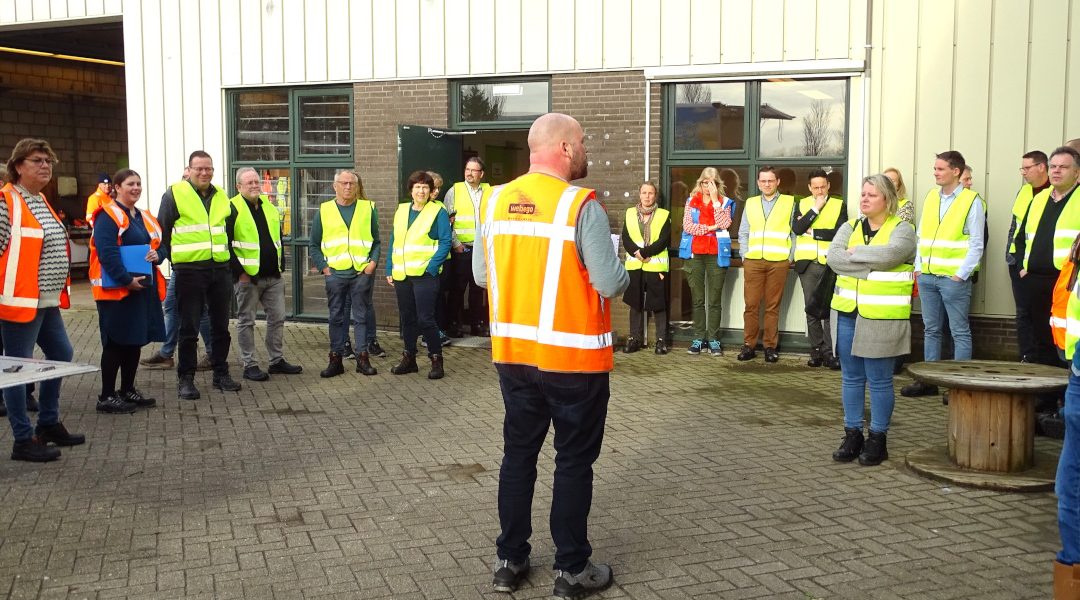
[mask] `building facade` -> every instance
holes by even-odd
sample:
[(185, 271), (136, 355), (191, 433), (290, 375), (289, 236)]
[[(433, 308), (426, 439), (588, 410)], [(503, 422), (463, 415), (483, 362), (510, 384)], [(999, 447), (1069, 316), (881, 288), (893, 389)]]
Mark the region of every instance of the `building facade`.
[[(975, 166), (975, 187), (988, 202), (990, 232), (984, 265), (973, 302), (977, 355), (1009, 357), (1013, 304), (1004, 258), (1012, 199), (1020, 185), (1020, 155), (1031, 149), (1051, 150), (1080, 133), (1080, 80), (1066, 74), (1080, 57), (1080, 0), (367, 0), (4, 0), (0, 2), (0, 47), (7, 36), (113, 23), (122, 33), (127, 163), (142, 173), (151, 209), (168, 184), (178, 178), (191, 150), (205, 149), (216, 158), (216, 183), (232, 190), (232, 172), (251, 165), (264, 174), (265, 189), (286, 213), (291, 315), (300, 318), (326, 315), (323, 287), (306, 256), (307, 230), (318, 204), (333, 195), (329, 184), (336, 169), (357, 168), (387, 232), (405, 177), (414, 167), (438, 170), (449, 184), (460, 179), (465, 157), (479, 154), (488, 164), (487, 181), (502, 183), (528, 168), (525, 132), (533, 117), (549, 110), (567, 112), (584, 124), (592, 165), (583, 185), (597, 189), (617, 234), (641, 180), (654, 180), (677, 222), (688, 190), (704, 166), (722, 168), (730, 197), (752, 197), (757, 166), (772, 164), (781, 170), (781, 188), (805, 195), (807, 172), (825, 167), (854, 213), (862, 176), (895, 166), (902, 172), (917, 207), (932, 184), (934, 154), (956, 148)], [(801, 292), (791, 276), (782, 310), (783, 345), (798, 346), (805, 328)], [(1, 141), (49, 132), (3, 96)], [(738, 331), (742, 323), (742, 275), (736, 266), (729, 274), (724, 296), (723, 327)], [(689, 296), (675, 260), (671, 280), (672, 320), (689, 321)], [(376, 294), (380, 325), (397, 324), (391, 287), (379, 284)], [(0, 67), (2, 88), (26, 86), (36, 68)], [(48, 58), (3, 55), (17, 62), (47, 65)], [(619, 302), (615, 327), (625, 332), (627, 313)]]

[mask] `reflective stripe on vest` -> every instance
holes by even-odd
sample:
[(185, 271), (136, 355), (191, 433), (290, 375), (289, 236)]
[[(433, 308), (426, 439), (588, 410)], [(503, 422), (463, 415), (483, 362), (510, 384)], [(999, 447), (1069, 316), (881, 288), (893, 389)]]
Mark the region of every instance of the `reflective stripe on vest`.
[(483, 251), (487, 273), (493, 361), (497, 363), (530, 365), (545, 371), (570, 372), (608, 372), (613, 366), (610, 303), (599, 295), (590, 284), (588, 273), (580, 259), (575, 239), (577, 221), (582, 205), (596, 200), (593, 190), (578, 187), (544, 174), (526, 174), (503, 186), (496, 187), (482, 201), (480, 213), (484, 244)]
[[(1053, 262), (1054, 268), (1060, 270), (1064, 263), (1068, 259), (1073, 241), (1080, 232), (1080, 202), (1073, 202), (1070, 196), (1067, 204), (1063, 207), (1054, 226), (1052, 242), (1053, 248)], [(1024, 233), (1027, 243), (1022, 267), (1027, 271), (1031, 249), (1038, 234), (1038, 228), (1043, 216), (1047, 205), (1051, 201), (1052, 186), (1037, 194), (1032, 200), (1027, 216), (1027, 223)]]
[(211, 201), (209, 215), (202, 200), (189, 182), (179, 182), (171, 187), (179, 216), (174, 225), (170, 242), (171, 259), (173, 263), (190, 263), (211, 260), (221, 263), (227, 263), (230, 257), (225, 224), (232, 207), (228, 198), (221, 189), (216, 189)]
[(366, 268), (373, 243), (373, 235), (371, 227), (375, 204), (367, 199), (357, 199), (355, 205), (351, 224), (345, 224), (335, 199), (320, 204), (320, 219), (322, 227), (322, 238), (320, 246), (328, 265), (334, 270), (345, 270), (351, 268), (359, 272)]
[(430, 238), (429, 233), (440, 211), (445, 209), (441, 203), (432, 201), (426, 203), (411, 225), (407, 222), (412, 204), (408, 202), (400, 204), (395, 214), (393, 229), (394, 241), (392, 249), (393, 255), (392, 278), (397, 281), (404, 280), (406, 276), (420, 276), (424, 274), (438, 247), (438, 240)]
[[(860, 316), (867, 319), (884, 320), (906, 320), (910, 317), (914, 282), (913, 265), (901, 264), (891, 269), (882, 271), (871, 271), (865, 279), (843, 275), (837, 275), (835, 291), (830, 306), (840, 312), (851, 312), (857, 310)], [(871, 241), (870, 246), (886, 246), (893, 231), (903, 220), (891, 214)], [(848, 243), (849, 249), (865, 245), (861, 230), (862, 226), (861, 219), (856, 219), (849, 222), (853, 230)]]
[[(92, 294), (95, 300), (110, 301), (120, 301), (131, 293), (127, 287), (103, 287), (102, 268), (94, 237), (90, 239), (88, 278), (92, 286)], [(122, 245), (122, 237), (124, 233), (130, 226), (130, 220), (127, 212), (119, 203), (115, 201), (101, 207), (100, 213), (106, 215), (114, 221), (118, 227), (117, 242), (118, 246)], [(145, 228), (150, 238), (149, 245), (155, 251), (160, 247), (162, 238), (162, 228), (156, 219), (146, 210), (138, 209)], [(165, 297), (167, 283), (160, 271), (152, 265), (154, 282), (159, 299), (163, 301)], [(148, 287), (151, 283), (144, 280), (143, 285)]]
[[(830, 197), (812, 223), (810, 229), (796, 237), (796, 245), (794, 257), (795, 261), (808, 260), (816, 261), (821, 264), (826, 264), (828, 249), (831, 241), (814, 239), (812, 230), (819, 229), (834, 230), (839, 222), (843, 202), (840, 198)], [(813, 196), (800, 199), (800, 213), (805, 215), (815, 204)]]
[[(32, 321), (36, 316), (40, 298), (39, 277), (39, 264), (44, 242), (44, 229), (31, 212), (25, 200), (9, 182), (0, 191), (0, 201), (6, 202), (11, 223), (10, 236), (6, 250), (0, 257), (0, 320), (24, 323)], [(60, 292), (60, 307), (65, 308), (69, 307), (68, 293), (69, 281)], [(55, 219), (61, 221), (45, 200), (47, 207)]]
[(938, 187), (929, 191), (924, 202), (922, 218), (920, 219), (918, 244), (921, 261), (920, 272), (942, 276), (956, 276), (969, 250), (969, 234), (965, 234), (963, 229), (977, 193), (968, 189), (961, 189), (947, 211), (944, 218), (939, 221), (940, 205), (940, 191)]
[(1079, 278), (1068, 295), (1066, 314), (1066, 326), (1064, 348), (1067, 360), (1071, 361), (1077, 344), (1080, 340), (1080, 299), (1078, 296), (1080, 284), (1080, 278)]
[[(239, 263), (247, 274), (255, 277), (259, 271), (261, 251), (258, 228), (251, 210), (250, 203), (239, 193), (230, 200), (237, 213), (231, 245)], [(280, 217), (277, 210), (265, 195), (260, 195), (259, 199), (264, 217), (272, 240), (276, 249), (277, 265), (281, 265), (282, 247), (280, 240)]]
[[(626, 210), (625, 221), (629, 236), (634, 243), (641, 247), (657, 242), (663, 229), (668, 223), (669, 211), (658, 207), (655, 211), (650, 229), (651, 239), (646, 243), (643, 237), (635, 206)], [(664, 248), (661, 252), (651, 257), (648, 262), (642, 262), (628, 252), (625, 261), (625, 267), (627, 271), (640, 269), (646, 272), (668, 272), (669, 268), (668, 249)]]
[[(453, 185), (455, 214), (453, 226), (454, 232), (460, 242), (470, 245), (475, 239), (475, 214), (476, 208), (467, 182), (458, 182)], [(488, 183), (480, 183), (481, 198), (490, 188)]]
[[(1031, 184), (1025, 183), (1018, 192), (1012, 207), (1012, 215), (1016, 227), (1019, 228), (1028, 212), (1034, 196), (1033, 187)], [(1015, 254), (1016, 250), (1014, 239), (1009, 239), (1008, 254)], [(1014, 231), (1014, 236), (1019, 233), (1019, 231)]]
[(763, 259), (776, 262), (789, 259), (791, 248), (791, 219), (794, 208), (794, 197), (789, 195), (780, 195), (766, 220), (761, 195), (748, 199), (744, 208), (750, 226), (749, 249), (745, 249), (744, 257), (750, 259)]

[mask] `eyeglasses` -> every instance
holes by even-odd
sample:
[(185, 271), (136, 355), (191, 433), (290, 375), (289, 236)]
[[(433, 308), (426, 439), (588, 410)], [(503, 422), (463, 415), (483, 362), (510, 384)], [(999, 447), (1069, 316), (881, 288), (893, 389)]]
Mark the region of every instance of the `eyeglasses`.
[(52, 167), (56, 165), (59, 161), (54, 160), (47, 158), (35, 157), (37, 158), (28, 158), (24, 159), (24, 161), (35, 165), (40, 168), (40, 167), (45, 166)]
[(1029, 170), (1035, 168), (1041, 164), (1043, 163), (1038, 163), (1032, 165), (1026, 166), (1022, 166), (1020, 167), (1020, 171), (1021, 173), (1025, 173)]

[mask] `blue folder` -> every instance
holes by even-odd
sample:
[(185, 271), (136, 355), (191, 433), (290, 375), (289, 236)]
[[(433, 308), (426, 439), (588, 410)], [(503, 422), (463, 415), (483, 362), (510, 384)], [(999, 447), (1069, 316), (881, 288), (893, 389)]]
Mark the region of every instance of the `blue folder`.
[[(142, 282), (143, 287), (151, 287), (153, 283), (153, 266), (145, 258), (150, 249), (149, 245), (120, 246), (119, 249), (122, 262), (126, 270), (132, 277), (147, 276)], [(106, 270), (102, 267), (102, 286), (108, 288), (126, 287), (109, 276)]]

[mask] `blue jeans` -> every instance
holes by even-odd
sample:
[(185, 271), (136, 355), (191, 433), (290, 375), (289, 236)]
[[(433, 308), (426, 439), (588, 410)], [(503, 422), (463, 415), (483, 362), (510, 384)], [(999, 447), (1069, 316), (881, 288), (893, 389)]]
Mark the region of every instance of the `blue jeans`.
[[(369, 345), (376, 341), (377, 334), (376, 323), (376, 318), (373, 299), (374, 284), (368, 288), (366, 306), (366, 325), (367, 337)], [(351, 298), (346, 300), (345, 310), (346, 308), (346, 321), (352, 323), (351, 310), (352, 302)], [(348, 333), (346, 330), (346, 341), (348, 341)]]
[(855, 331), (856, 317), (850, 315), (838, 314), (836, 345), (841, 364), (842, 398), (845, 428), (863, 428), (865, 391), (869, 386), (871, 411), (870, 432), (887, 432), (895, 404), (895, 394), (893, 386), (893, 368), (896, 357), (866, 358), (853, 355), (851, 351)]
[(1057, 555), (1057, 560), (1067, 565), (1080, 563), (1080, 444), (1080, 385), (1080, 369), (1073, 360), (1068, 387), (1066, 391), (1063, 413), (1066, 427), (1064, 444), (1059, 458), (1056, 482), (1056, 494), (1058, 498), (1058, 520), (1062, 549)]
[(601, 451), (609, 397), (609, 373), (561, 373), (541, 371), (532, 366), (496, 364), (506, 412), (503, 426), (504, 454), (500, 472), (498, 502), (501, 532), (496, 542), (499, 559), (521, 562), (530, 556), (531, 547), (528, 540), (532, 533), (531, 508), (537, 472), (537, 458), (546, 438), (549, 424), (554, 424), (555, 469), (550, 518), (550, 531), (556, 548), (554, 568), (576, 573), (583, 569), (592, 553), (587, 527), (593, 492), (593, 464)]
[[(175, 275), (168, 280), (166, 295), (163, 305), (166, 335), (165, 340), (159, 351), (160, 355), (169, 358), (173, 358), (178, 339), (179, 321), (176, 310)], [(209, 318), (207, 310), (205, 308), (199, 326), (201, 337), (208, 352), (212, 348)]]
[(972, 291), (972, 284), (970, 279), (957, 282), (948, 277), (925, 274), (919, 274), (918, 285), (921, 302), (924, 327), (924, 361), (936, 361), (941, 359), (941, 349), (942, 331), (947, 319), (954, 345), (954, 359), (959, 360), (972, 360), (972, 340), (968, 316)]
[[(38, 309), (34, 319), (27, 323), (0, 321), (0, 335), (2, 335), (5, 356), (31, 358), (35, 344), (41, 348), (47, 360), (72, 361), (73, 351), (58, 307)], [(35, 433), (26, 411), (26, 386), (19, 385), (3, 389), (3, 396), (14, 438), (16, 442), (29, 440)], [(61, 379), (57, 378), (44, 381), (40, 383), (38, 426), (55, 425), (59, 420), (59, 398)]]
[(357, 344), (354, 349), (358, 353), (366, 350), (369, 341), (367, 320), (369, 300), (373, 286), (373, 275), (360, 274), (350, 280), (332, 275), (325, 277), (325, 287), (327, 292), (329, 316), (328, 321), (331, 352), (342, 355), (349, 335), (348, 328), (351, 323)]

